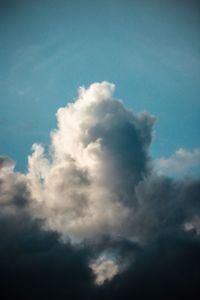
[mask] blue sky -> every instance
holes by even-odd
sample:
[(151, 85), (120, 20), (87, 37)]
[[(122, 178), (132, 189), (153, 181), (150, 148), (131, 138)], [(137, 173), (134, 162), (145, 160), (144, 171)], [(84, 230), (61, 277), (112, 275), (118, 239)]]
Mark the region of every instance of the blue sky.
[(56, 126), (55, 114), (56, 110), (76, 97), (78, 87), (82, 85), (87, 86), (93, 82), (106, 80), (112, 82), (116, 85), (116, 97), (124, 100), (124, 105), (135, 111), (147, 110), (158, 118), (155, 128), (156, 132), (151, 152), (154, 158), (172, 156), (180, 147), (191, 150), (200, 147), (199, 129), (200, 125), (200, 86), (199, 82), (200, 74), (200, 41), (199, 37), (200, 15), (198, 1), (84, 1), (39, 1), (1, 1), (0, 18), (0, 65), (0, 154), (8, 155), (17, 161), (17, 170), (25, 170), (27, 157), (34, 142), (48, 143), (50, 130)]

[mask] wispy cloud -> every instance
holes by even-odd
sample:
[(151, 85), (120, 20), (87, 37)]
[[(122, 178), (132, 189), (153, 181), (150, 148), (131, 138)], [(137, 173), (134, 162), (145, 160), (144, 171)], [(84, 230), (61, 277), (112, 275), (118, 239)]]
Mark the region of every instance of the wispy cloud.
[(160, 172), (167, 175), (181, 174), (185, 173), (186, 175), (186, 172), (191, 170), (192, 167), (200, 165), (200, 149), (195, 149), (190, 151), (186, 149), (180, 148), (175, 153), (175, 154), (170, 157), (166, 158), (164, 157), (160, 158), (155, 161), (156, 169)]

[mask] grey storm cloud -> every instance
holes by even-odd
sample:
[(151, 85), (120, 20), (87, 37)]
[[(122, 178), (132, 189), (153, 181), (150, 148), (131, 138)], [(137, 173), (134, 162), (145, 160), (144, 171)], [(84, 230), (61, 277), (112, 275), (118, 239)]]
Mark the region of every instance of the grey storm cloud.
[[(150, 148), (155, 117), (145, 112), (137, 114), (126, 109), (121, 101), (113, 98), (114, 85), (106, 82), (92, 84), (88, 89), (80, 88), (78, 99), (57, 111), (57, 128), (51, 132), (51, 142), (47, 154), (41, 144), (33, 144), (33, 152), (28, 158), (28, 170), (26, 174), (15, 172), (13, 160), (0, 156), (0, 267), (3, 271), (0, 276), (0, 293), (5, 293), (8, 300), (12, 294), (21, 299), (36, 299), (40, 298), (63, 299), (70, 297), (77, 299), (122, 299), (123, 294), (126, 299), (146, 299), (147, 295), (156, 299), (180, 299), (182, 291), (193, 297), (194, 292), (199, 291), (197, 280), (200, 264), (200, 180), (190, 178), (174, 179), (156, 173), (153, 161), (150, 156)], [(183, 281), (188, 283), (182, 287)]]

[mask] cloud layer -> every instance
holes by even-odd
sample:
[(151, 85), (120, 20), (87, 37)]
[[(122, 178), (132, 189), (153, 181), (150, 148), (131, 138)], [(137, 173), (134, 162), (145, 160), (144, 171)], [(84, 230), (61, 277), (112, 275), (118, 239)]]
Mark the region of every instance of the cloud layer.
[[(154, 299), (180, 299), (182, 291), (192, 299), (192, 295), (199, 290), (198, 280), (200, 263), (200, 204), (199, 200), (200, 188), (200, 179), (173, 179), (156, 173), (154, 163), (149, 154), (155, 118), (147, 113), (136, 114), (126, 109), (122, 102), (113, 98), (114, 85), (106, 82), (92, 84), (88, 89), (80, 88), (78, 99), (57, 111), (57, 127), (51, 134), (51, 143), (47, 152), (40, 144), (33, 144), (33, 152), (28, 159), (28, 174), (14, 172), (15, 163), (9, 158), (0, 156), (0, 231), (1, 235), (0, 254), (0, 267), (3, 272), (0, 279), (0, 293), (6, 293), (9, 300), (12, 293), (17, 297), (32, 299), (40, 298), (59, 299), (70, 297), (81, 299), (133, 299), (146, 299), (148, 295)], [(181, 159), (187, 164), (188, 153), (178, 151), (176, 157), (181, 155)], [(170, 160), (171, 168), (175, 165)], [(9, 285), (13, 289), (8, 292)]]

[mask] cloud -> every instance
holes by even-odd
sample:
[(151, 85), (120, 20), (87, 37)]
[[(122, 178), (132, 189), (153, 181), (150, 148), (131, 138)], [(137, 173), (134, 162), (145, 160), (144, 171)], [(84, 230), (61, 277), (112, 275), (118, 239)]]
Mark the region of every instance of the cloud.
[(168, 158), (163, 158), (165, 157), (156, 160), (155, 163), (157, 170), (162, 173), (170, 175), (183, 173), (188, 171), (193, 167), (200, 164), (200, 149), (194, 149), (193, 151), (189, 151), (185, 149), (181, 148), (177, 150), (175, 154)]
[(64, 244), (59, 241), (59, 236), (54, 232), (49, 232), (41, 230), (41, 222), (37, 220), (33, 220), (28, 214), (9, 215), (3, 216), (0, 212), (0, 233), (1, 237), (0, 250), (0, 266), (1, 270), (0, 277), (0, 291), (2, 299), (59, 299), (64, 299), (68, 298), (79, 299), (84, 295), (85, 299), (89, 298), (89, 293), (92, 293), (93, 279), (92, 272), (89, 267), (89, 250), (85, 247), (78, 247), (72, 246), (69, 242)]
[(0, 156), (0, 167), (1, 171), (5, 170), (6, 169), (14, 169), (15, 164), (14, 161), (9, 158), (4, 156)]
[[(16, 299), (64, 299), (68, 297), (75, 299), (145, 299), (149, 297), (153, 299), (180, 299), (182, 292), (190, 299), (199, 291), (200, 247), (199, 233), (200, 207), (199, 197), (200, 191), (200, 180), (192, 178), (170, 178), (156, 172), (155, 163), (151, 158), (149, 152), (155, 118), (147, 113), (137, 114), (126, 109), (121, 101), (113, 98), (114, 85), (106, 82), (92, 84), (89, 88), (80, 88), (78, 99), (57, 111), (57, 128), (51, 132), (51, 141), (48, 151), (41, 144), (34, 144), (32, 148), (33, 152), (28, 158), (28, 173), (24, 174), (14, 171), (15, 163), (9, 158), (0, 156), (0, 267), (2, 271), (0, 277), (0, 293), (6, 295), (5, 299), (12, 299), (14, 294)], [(174, 156), (187, 165), (198, 161), (198, 149), (191, 152), (182, 149)]]
[(106, 258), (107, 257), (101, 256), (95, 261), (90, 264), (90, 267), (94, 273), (96, 278), (95, 280), (98, 285), (102, 285), (106, 280), (110, 281), (113, 277), (119, 273), (119, 268), (118, 264), (115, 263), (114, 260)]
[(27, 180), (26, 175), (20, 173), (16, 173), (14, 172), (15, 162), (10, 159), (6, 157), (1, 156), (0, 159), (0, 199), (1, 213), (11, 213), (15, 214), (18, 209), (22, 210), (28, 203), (30, 199), (30, 195), (27, 183)]
[(200, 232), (200, 217), (196, 215), (194, 215), (192, 219), (190, 221), (186, 222), (185, 221), (184, 227), (186, 231), (195, 231), (199, 236)]
[(106, 232), (115, 235), (128, 235), (133, 212), (136, 203), (134, 188), (140, 180), (150, 173), (150, 162), (148, 149), (151, 142), (152, 128), (155, 118), (146, 113), (142, 113), (137, 115), (130, 111), (126, 110), (121, 102), (113, 98), (114, 85), (105, 82), (92, 84), (88, 89), (80, 88), (78, 100), (58, 110), (57, 115), (58, 128), (51, 133), (51, 143), (49, 157), (45, 156), (43, 147), (37, 144), (33, 145), (33, 154), (29, 158), (29, 171), (28, 175), (32, 197), (40, 204), (39, 211), (46, 220), (47, 227), (57, 231), (63, 235), (78, 240), (102, 235)]
[(117, 275), (111, 281), (104, 284), (100, 289), (96, 290), (95, 299), (145, 299), (149, 298), (158, 300), (163, 299), (165, 300), (170, 299), (195, 299), (200, 290), (199, 285), (200, 249), (200, 240), (191, 234), (185, 233), (178, 231), (169, 231), (163, 232), (150, 242), (140, 251), (135, 255), (135, 259), (126, 271)]

